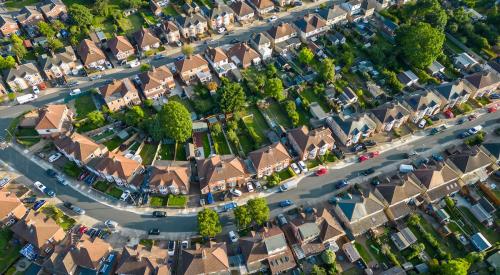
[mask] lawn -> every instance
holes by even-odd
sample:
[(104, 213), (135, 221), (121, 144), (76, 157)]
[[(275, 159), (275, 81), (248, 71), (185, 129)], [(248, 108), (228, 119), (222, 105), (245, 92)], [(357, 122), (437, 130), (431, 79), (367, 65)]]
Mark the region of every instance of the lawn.
[(0, 255), (0, 273), (2, 273), (20, 257), (19, 251), (21, 247), (20, 246), (11, 244), (10, 242), (13, 238), (13, 233), (8, 229), (0, 229), (0, 251), (3, 251)]
[(119, 199), (123, 193), (123, 190), (113, 185), (113, 186), (110, 187), (109, 190), (106, 191), (106, 194), (110, 195), (112, 197)]
[(64, 165), (63, 170), (67, 175), (73, 178), (77, 178), (83, 171), (82, 168), (81, 168), (76, 164), (73, 162), (69, 161)]
[(205, 134), (204, 136), (203, 134), (203, 140), (202, 138), (203, 144), (204, 153), (205, 157), (208, 157), (211, 153), (211, 149), (209, 140), (208, 135), (209, 134)]
[(33, 5), (35, 5), (40, 1), (36, 0), (8, 0), (4, 2), (4, 4), (5, 6), (10, 9), (20, 9), (26, 6)]
[[(159, 153), (160, 159), (165, 160), (174, 160), (174, 156), (175, 144), (162, 144)], [(175, 160), (186, 161), (186, 155), (185, 148), (182, 144), (178, 144), (177, 147), (177, 152), (175, 158)]]
[(77, 119), (81, 119), (86, 117), (87, 114), (91, 112), (96, 110), (95, 104), (90, 93), (87, 94), (79, 97), (75, 99), (75, 105), (77, 117)]
[(115, 137), (103, 143), (108, 149), (110, 151), (112, 151), (117, 148), (121, 145), (123, 141), (118, 137)]
[(168, 201), (168, 197), (166, 196), (152, 196), (150, 200), (150, 206), (153, 207), (163, 207), (167, 206)]
[(108, 129), (103, 132), (93, 137), (94, 140), (97, 141), (98, 141), (105, 138), (109, 137), (115, 133), (113, 132), (115, 131), (111, 130)]
[(109, 188), (110, 184), (110, 183), (103, 181), (96, 181), (98, 182), (94, 183), (93, 188), (104, 193)]
[(275, 102), (273, 102), (269, 107), (267, 110), (267, 114), (276, 122), (278, 123), (282, 126), (286, 128), (291, 128), (293, 127), (292, 123), (290, 119), (284, 110), (284, 109), (279, 103)]
[(281, 181), (284, 181), (297, 175), (292, 171), (293, 170), (289, 167), (285, 169), (284, 169), (277, 173)]
[(169, 196), (168, 194), (167, 205), (170, 207), (185, 207), (187, 202), (187, 197), (183, 195), (174, 195), (170, 194)]
[(179, 95), (175, 95), (171, 97), (169, 97), (169, 100), (176, 101), (182, 104), (187, 108), (190, 113), (195, 112), (195, 111), (190, 101), (188, 100), (183, 99), (178, 96)]
[(372, 240), (374, 239), (369, 239), (366, 241), (366, 245), (368, 249), (375, 258), (376, 261), (380, 264), (385, 262), (386, 264), (388, 261), (386, 257), (382, 252), (381, 247), (379, 247), (379, 245)]
[(219, 135), (211, 135), (214, 145), (216, 153), (220, 155), (224, 155), (231, 154), (228, 143), (226, 141), (223, 134), (222, 133)]
[(76, 220), (72, 218), (67, 215), (61, 210), (53, 205), (49, 205), (42, 208), (44, 213), (49, 217), (53, 219), (64, 231), (68, 231), (70, 229), (75, 225), (76, 221)]
[(307, 168), (310, 169), (314, 168), (320, 165), (321, 164), (320, 160), (316, 158), (317, 159), (308, 160), (306, 163)]
[(149, 165), (153, 162), (157, 148), (158, 145), (156, 144), (151, 144), (145, 143), (140, 152), (140, 155), (142, 159), (142, 164), (145, 165)]
[(238, 139), (240, 144), (243, 149), (244, 153), (247, 154), (252, 151), (254, 150), (255, 145), (252, 139), (248, 134), (240, 132), (239, 134), (238, 132)]
[(300, 93), (303, 97), (309, 101), (309, 103), (316, 102), (320, 105), (323, 110), (323, 111), (328, 112), (330, 109), (326, 100), (321, 95), (315, 94), (312, 88), (308, 87)]
[(367, 263), (371, 262), (372, 260), (373, 259), (371, 255), (361, 243), (355, 242), (354, 245), (357, 250), (362, 258)]
[(40, 137), (37, 131), (33, 128), (18, 128), (18, 129), (15, 134), (17, 143), (27, 147), (30, 147), (35, 144), (39, 142), (41, 138)]
[(483, 224), (479, 222), (467, 207), (461, 206), (459, 208), (466, 218), (477, 227), (482, 234), (487, 238), (490, 243), (494, 244), (500, 241), (500, 235), (493, 230), (484, 226)]
[(266, 142), (267, 138), (266, 139), (266, 134), (269, 129), (268, 125), (266, 122), (264, 117), (260, 111), (255, 107), (251, 107), (247, 109), (246, 116), (243, 117), (243, 121), (247, 128), (253, 128), (257, 134), (261, 139), (262, 140), (260, 145)]
[(179, 14), (172, 5), (170, 2), (167, 7), (163, 8), (163, 14), (168, 16), (172, 16), (174, 17), (179, 15)]

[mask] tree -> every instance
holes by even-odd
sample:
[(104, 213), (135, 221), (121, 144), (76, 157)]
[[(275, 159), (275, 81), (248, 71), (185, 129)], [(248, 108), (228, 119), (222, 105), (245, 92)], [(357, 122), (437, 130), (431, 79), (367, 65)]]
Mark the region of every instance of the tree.
[(231, 82), (226, 78), (222, 78), (222, 84), (217, 93), (218, 93), (219, 97), (218, 96), (219, 105), (221, 109), (224, 113), (232, 113), (243, 109), (246, 101), (246, 97), (243, 88), (240, 83), (235, 82)]
[(458, 259), (452, 259), (445, 263), (441, 263), (439, 270), (441, 275), (468, 275), (467, 271), (469, 270), (471, 264), (465, 259), (461, 258), (456, 258)]
[(409, 10), (408, 18), (410, 18), (412, 22), (425, 22), (442, 31), (445, 27), (447, 23), (448, 19), (446, 12), (438, 0), (421, 0), (412, 5), (407, 6)]
[(52, 28), (57, 32), (58, 32), (65, 28), (64, 22), (63, 24), (60, 20), (56, 19), (57, 20), (53, 20), (51, 24)]
[(142, 63), (144, 64), (141, 64), (140, 69), (141, 72), (146, 72), (150, 70), (151, 69), (151, 65), (146, 63)]
[(208, 237), (213, 237), (218, 234), (222, 232), (222, 227), (217, 212), (209, 208), (204, 208), (202, 211), (198, 212), (197, 218), (198, 224), (198, 228), (200, 235), (207, 238)]
[(4, 58), (3, 56), (0, 56), (0, 70), (3, 70), (13, 68), (16, 66), (16, 62), (14, 58), (12, 56), (8, 56)]
[(48, 40), (48, 44), (49, 48), (53, 50), (54, 51), (64, 48), (64, 45), (62, 41), (56, 38), (51, 38), (49, 39)]
[(303, 47), (299, 52), (298, 57), (299, 62), (302, 64), (306, 65), (310, 65), (314, 57), (314, 53), (307, 47)]
[(321, 259), (322, 259), (324, 263), (331, 266), (331, 265), (335, 265), (336, 261), (336, 257), (335, 253), (331, 250), (330, 249), (326, 249), (321, 255)]
[(217, 83), (215, 81), (211, 81), (207, 83), (207, 89), (210, 91), (216, 91), (218, 87)]
[(443, 32), (433, 27), (427, 23), (417, 23), (413, 25), (404, 25), (399, 28), (396, 33), (396, 41), (401, 50), (403, 55), (410, 64), (418, 68), (423, 69), (429, 66), (432, 62), (436, 60), (440, 53), (441, 53), (445, 37)]
[(126, 7), (138, 9), (139, 8), (143, 5), (143, 1), (141, 0), (125, 0), (124, 3), (128, 6)]
[(253, 221), (258, 225), (262, 225), (269, 220), (270, 214), (269, 208), (267, 204), (267, 201), (263, 198), (256, 198), (254, 199), (250, 199), (247, 203), (248, 208)]
[(218, 136), (222, 134), (222, 127), (220, 123), (217, 123), (211, 126), (211, 134), (216, 135), (214, 136)]
[(194, 47), (190, 44), (184, 44), (181, 49), (182, 52), (185, 56), (190, 57), (194, 52)]
[(147, 107), (152, 107), (154, 102), (152, 101), (154, 100), (147, 98), (149, 99), (144, 100), (144, 105)]
[(313, 265), (312, 269), (311, 270), (311, 274), (314, 275), (327, 275), (326, 270), (322, 267), (317, 265)]
[(18, 60), (18, 61), (22, 60), (27, 53), (27, 49), (25, 48), (23, 44), (23, 40), (16, 34), (12, 34), (10, 39), (12, 46), (12, 51), (16, 56)]
[(249, 210), (246, 204), (241, 206), (239, 206), (234, 210), (234, 214), (237, 226), (240, 230), (248, 228), (251, 224), (252, 222), (252, 218)]
[(189, 112), (184, 105), (176, 101), (170, 101), (164, 105), (161, 112), (162, 124), (164, 125), (166, 133), (170, 138), (172, 138), (178, 142), (185, 142), (192, 134), (192, 125), (191, 116)]
[(272, 78), (277, 76), (277, 71), (278, 73), (276, 66), (275, 67), (274, 63), (271, 63), (266, 66), (266, 75), (268, 78)]
[(53, 29), (51, 25), (50, 25), (44, 21), (40, 21), (38, 24), (38, 28), (40, 33), (45, 36), (45, 37), (50, 38), (54, 37), (56, 33), (54, 29)]
[(320, 79), (327, 83), (332, 83), (335, 79), (335, 65), (332, 59), (328, 58), (326, 58), (321, 61), (319, 72)]
[(416, 214), (412, 214), (408, 219), (408, 224), (414, 226), (416, 226), (421, 223), (421, 221), (420, 216)]
[(266, 85), (264, 89), (266, 95), (275, 99), (278, 101), (281, 101), (285, 99), (284, 91), (283, 86), (281, 79), (277, 78), (270, 78), (269, 80), (268, 78)]
[(91, 25), (93, 21), (93, 16), (90, 9), (80, 4), (72, 4), (69, 9), (68, 12), (73, 23), (80, 27), (85, 27)]
[(139, 126), (140, 122), (142, 122), (144, 120), (145, 116), (144, 110), (139, 106), (134, 106), (127, 110), (127, 112), (125, 114), (125, 123), (132, 126)]
[(472, 251), (474, 252), (470, 252), (466, 257), (467, 260), (471, 265), (475, 263), (480, 263), (484, 261), (485, 253), (486, 252), (478, 252)]
[(419, 242), (420, 243), (416, 243), (412, 245), (411, 244), (412, 251), (410, 255), (408, 256), (408, 260), (410, 260), (414, 258), (419, 256), (425, 249), (425, 245), (424, 244)]
[(100, 126), (104, 125), (105, 121), (104, 115), (100, 111), (96, 110), (87, 114), (86, 118), (87, 118), (89, 122), (95, 125), (100, 127)]
[(238, 136), (235, 131), (236, 130), (229, 129), (227, 132), (227, 136), (230, 142), (231, 142), (236, 145), (240, 144), (239, 143), (239, 139)]
[(383, 69), (382, 74), (385, 78), (386, 82), (387, 85), (395, 91), (397, 92), (401, 92), (402, 91), (404, 87), (402, 83), (398, 80), (396, 74), (392, 71), (386, 70), (388, 69)]

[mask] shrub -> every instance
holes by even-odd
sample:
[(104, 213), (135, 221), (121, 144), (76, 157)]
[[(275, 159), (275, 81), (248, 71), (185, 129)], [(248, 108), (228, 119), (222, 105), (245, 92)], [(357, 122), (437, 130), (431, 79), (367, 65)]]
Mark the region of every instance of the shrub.
[(256, 144), (260, 144), (262, 141), (261, 137), (259, 136), (253, 127), (248, 127), (248, 131), (253, 140), (254, 140)]

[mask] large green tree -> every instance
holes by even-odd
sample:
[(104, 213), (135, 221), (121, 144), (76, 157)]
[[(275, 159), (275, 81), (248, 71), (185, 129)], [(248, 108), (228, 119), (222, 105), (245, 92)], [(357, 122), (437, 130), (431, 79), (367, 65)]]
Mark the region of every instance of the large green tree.
[(162, 124), (164, 125), (167, 136), (179, 142), (184, 142), (191, 137), (192, 133), (192, 125), (191, 116), (189, 112), (184, 105), (176, 101), (170, 101), (164, 105), (161, 112)]
[(443, 32), (433, 27), (427, 23), (417, 23), (413, 25), (405, 24), (398, 29), (396, 35), (396, 41), (403, 55), (410, 64), (420, 69), (424, 69), (437, 59), (437, 58), (442, 51), (445, 36)]
[(241, 205), (243, 206), (238, 206), (234, 211), (234, 213), (236, 224), (239, 229), (245, 229), (249, 227), (251, 225), (252, 221), (252, 217), (248, 208), (247, 205)]
[(441, 263), (439, 270), (441, 275), (467, 275), (471, 264), (465, 259), (461, 258), (456, 258), (458, 259), (452, 259), (445, 263)]
[(200, 235), (204, 237), (213, 237), (222, 232), (222, 228), (219, 217), (216, 211), (213, 210), (209, 208), (204, 208), (202, 211), (198, 212), (197, 219), (198, 223), (198, 227)]
[(50, 38), (54, 37), (56, 33), (52, 26), (47, 23), (43, 21), (42, 21), (38, 23), (38, 28), (40, 33), (45, 36), (45, 37)]
[(266, 95), (275, 99), (279, 101), (281, 101), (285, 99), (285, 97), (282, 80), (278, 78), (271, 78), (267, 80), (266, 85), (264, 88), (265, 92)]
[(125, 112), (125, 123), (132, 126), (139, 126), (139, 123), (143, 121), (145, 117), (145, 113), (143, 109), (139, 106), (134, 106)]
[(314, 54), (308, 47), (304, 47), (299, 51), (298, 58), (299, 62), (305, 65), (310, 65), (312, 61), (314, 58)]
[(321, 61), (319, 72), (319, 75), (322, 81), (327, 82), (325, 83), (330, 83), (334, 82), (335, 78), (335, 65), (332, 59), (328, 58), (326, 58)]
[(4, 57), (0, 55), (0, 70), (3, 70), (13, 68), (15, 67), (16, 63), (15, 59), (11, 56)]
[(311, 270), (311, 275), (327, 275), (327, 274), (326, 270), (322, 267), (318, 265), (313, 265), (312, 269)]
[(93, 15), (90, 9), (83, 5), (79, 4), (72, 4), (70, 7), (68, 12), (74, 24), (75, 24), (80, 27), (83, 27), (91, 25), (93, 21)]
[(262, 225), (269, 220), (270, 215), (270, 211), (267, 202), (264, 198), (254, 198), (256, 199), (251, 199), (247, 202), (247, 206), (254, 222), (259, 225)]
[(23, 40), (16, 34), (12, 34), (10, 39), (12, 46), (12, 51), (19, 61), (21, 61), (27, 53), (27, 50), (23, 44)]
[(87, 117), (88, 122), (89, 122), (99, 127), (105, 124), (105, 119), (103, 113), (97, 110), (96, 110), (87, 114), (86, 119)]
[(444, 30), (448, 20), (448, 16), (444, 8), (443, 8), (438, 0), (420, 0), (412, 4), (408, 5), (405, 9), (406, 13), (406, 17), (412, 22), (425, 22), (440, 30)]
[(64, 48), (64, 45), (62, 41), (56, 38), (52, 38), (48, 39), (48, 47), (54, 51)]
[(236, 82), (231, 82), (226, 78), (222, 78), (222, 84), (219, 88), (217, 94), (218, 92), (218, 97), (219, 105), (221, 109), (224, 113), (232, 113), (240, 110), (244, 107), (246, 100), (245, 92), (240, 84)]

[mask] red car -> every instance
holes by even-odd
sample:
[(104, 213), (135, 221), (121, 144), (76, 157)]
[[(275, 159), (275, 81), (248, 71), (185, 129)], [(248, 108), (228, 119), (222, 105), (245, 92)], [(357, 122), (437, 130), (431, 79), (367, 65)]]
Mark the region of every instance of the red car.
[(378, 156), (380, 154), (379, 151), (374, 151), (369, 153), (369, 158), (374, 158)]
[(488, 113), (495, 113), (497, 111), (497, 107), (495, 106), (491, 107), (488, 108)]
[(453, 118), (454, 118), (454, 116), (453, 112), (449, 109), (444, 112), (444, 113), (446, 117), (450, 119)]
[(84, 234), (87, 230), (88, 232), (88, 228), (85, 226), (81, 226), (79, 229), (79, 233), (82, 234)]
[(358, 158), (359, 162), (363, 162), (369, 159), (369, 157), (365, 155), (362, 155)]
[(472, 114), (468, 116), (469, 121), (475, 121), (473, 120), (477, 119), (477, 115), (476, 114)]
[(322, 168), (316, 171), (316, 176), (322, 176), (327, 174), (328, 172), (328, 170), (326, 168)]

